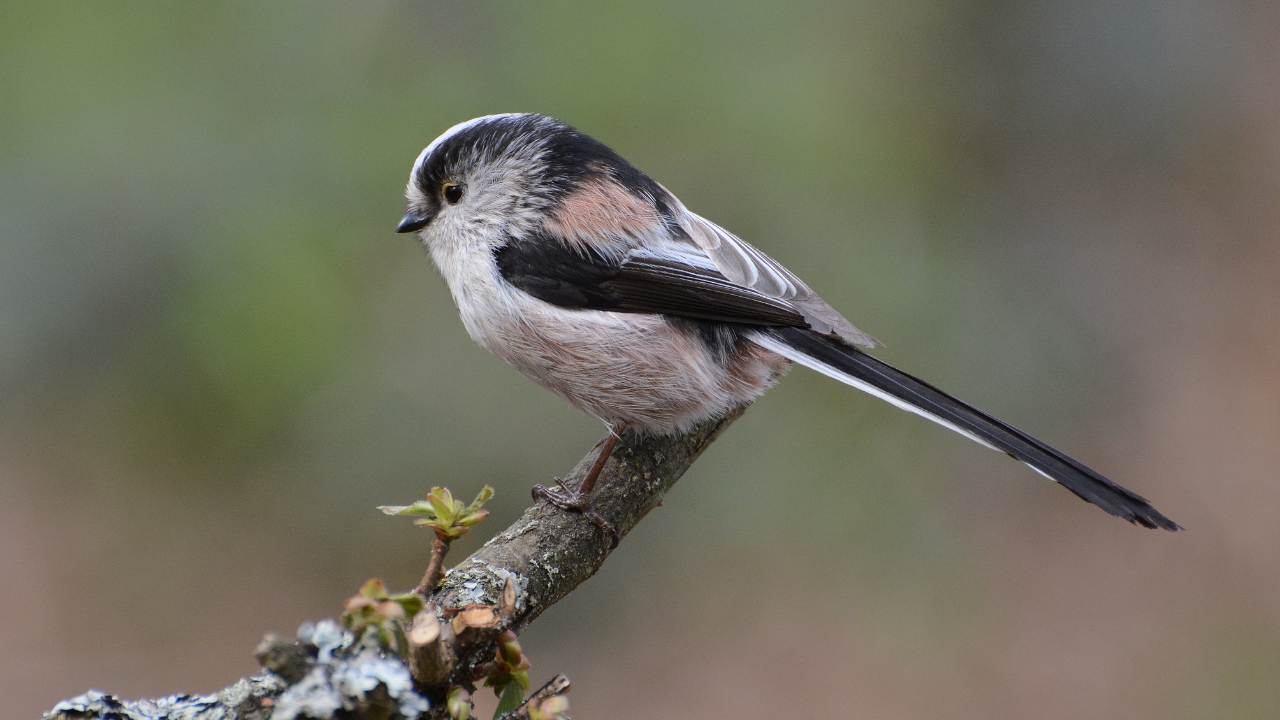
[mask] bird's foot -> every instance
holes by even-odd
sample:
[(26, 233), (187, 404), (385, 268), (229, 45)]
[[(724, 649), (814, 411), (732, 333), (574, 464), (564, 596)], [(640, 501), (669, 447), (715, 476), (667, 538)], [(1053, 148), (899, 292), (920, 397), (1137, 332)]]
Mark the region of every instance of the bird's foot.
[(549, 487), (539, 484), (532, 487), (531, 494), (535, 500), (543, 500), (562, 510), (582, 515), (603, 531), (609, 537), (611, 550), (617, 547), (621, 538), (616, 528), (597, 511), (591, 507), (590, 496), (569, 488), (559, 477), (555, 478), (557, 487)]

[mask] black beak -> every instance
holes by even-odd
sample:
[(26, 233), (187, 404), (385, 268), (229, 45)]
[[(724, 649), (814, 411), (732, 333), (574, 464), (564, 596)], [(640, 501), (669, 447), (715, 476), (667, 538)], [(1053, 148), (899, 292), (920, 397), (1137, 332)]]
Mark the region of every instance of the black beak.
[(415, 232), (426, 226), (432, 219), (432, 215), (426, 212), (422, 212), (408, 211), (402, 218), (396, 228), (396, 233), (404, 233)]

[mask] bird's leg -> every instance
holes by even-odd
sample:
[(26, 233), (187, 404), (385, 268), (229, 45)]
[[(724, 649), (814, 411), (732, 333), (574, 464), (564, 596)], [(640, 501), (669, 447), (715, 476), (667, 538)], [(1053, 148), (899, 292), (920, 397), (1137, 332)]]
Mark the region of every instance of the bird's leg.
[(610, 425), (610, 433), (597, 455), (592, 465), (576, 490), (570, 490), (561, 480), (557, 479), (558, 488), (548, 488), (540, 484), (533, 486), (532, 491), (533, 499), (541, 499), (565, 511), (581, 513), (608, 534), (611, 540), (611, 548), (616, 547), (619, 541), (619, 534), (612, 524), (591, 507), (590, 495), (603, 469), (625, 430), (625, 425)]

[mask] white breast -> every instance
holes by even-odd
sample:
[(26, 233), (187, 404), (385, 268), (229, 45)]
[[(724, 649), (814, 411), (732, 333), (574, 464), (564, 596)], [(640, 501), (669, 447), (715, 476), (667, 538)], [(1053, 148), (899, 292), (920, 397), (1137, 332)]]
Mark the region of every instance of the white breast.
[(430, 246), (431, 255), (446, 281), (468, 332), (475, 341), (492, 352), (497, 352), (503, 338), (519, 321), (520, 299), (514, 296), (514, 289), (504, 282), (499, 275), (491, 253), (484, 248), (467, 248), (452, 244), (437, 243)]

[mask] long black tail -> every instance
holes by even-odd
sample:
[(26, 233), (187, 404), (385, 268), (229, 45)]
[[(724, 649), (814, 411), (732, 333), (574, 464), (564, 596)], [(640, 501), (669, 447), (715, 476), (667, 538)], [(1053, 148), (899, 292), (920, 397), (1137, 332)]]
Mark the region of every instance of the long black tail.
[(943, 425), (989, 447), (1004, 452), (1065, 487), (1079, 497), (1118, 517), (1145, 527), (1176, 531), (1182, 528), (1157, 510), (1144, 498), (1124, 488), (1058, 450), (950, 396), (927, 383), (855, 349), (844, 346), (808, 330), (796, 328), (776, 328), (757, 332), (754, 341), (797, 362)]

